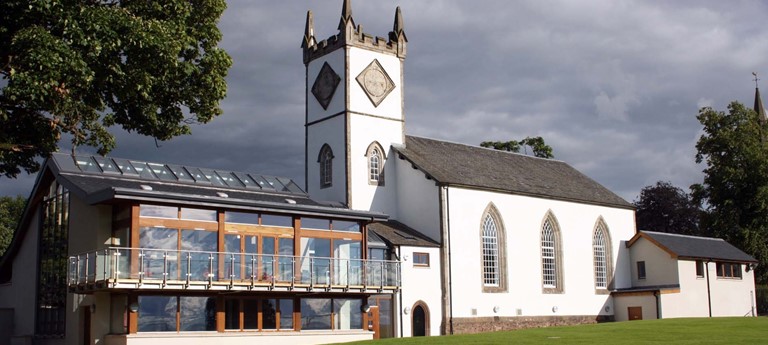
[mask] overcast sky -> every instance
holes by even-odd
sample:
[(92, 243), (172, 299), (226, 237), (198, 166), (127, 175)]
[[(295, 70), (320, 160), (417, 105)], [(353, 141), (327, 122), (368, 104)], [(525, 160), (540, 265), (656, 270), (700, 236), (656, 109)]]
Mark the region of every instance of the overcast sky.
[[(405, 67), (406, 134), (476, 145), (485, 140), (508, 140), (541, 135), (553, 148), (556, 159), (565, 161), (631, 202), (643, 187), (664, 179), (684, 188), (702, 179), (702, 166), (695, 165), (695, 143), (702, 130), (695, 117), (702, 105), (722, 110), (734, 99), (751, 106), (754, 100), (753, 70), (768, 79), (768, 35), (765, 28), (768, 1), (585, 1), (431, 0), (427, 1), (353, 0), (353, 18), (370, 34), (384, 37), (392, 29), (395, 7), (401, 5), (409, 44)], [(235, 60), (228, 78), (228, 95), (222, 104), (224, 114), (209, 124), (194, 127), (192, 135), (161, 143), (158, 149), (152, 139), (117, 131), (118, 147), (111, 156), (292, 177), (303, 186), (304, 68), (300, 46), (307, 9), (315, 12), (315, 31), (320, 41), (336, 33), (343, 0), (237, 1), (230, 1), (219, 25), (224, 35), (221, 45)], [(0, 178), (0, 195), (29, 195), (35, 176), (14, 179)], [(81, 153), (94, 152), (82, 147)]]

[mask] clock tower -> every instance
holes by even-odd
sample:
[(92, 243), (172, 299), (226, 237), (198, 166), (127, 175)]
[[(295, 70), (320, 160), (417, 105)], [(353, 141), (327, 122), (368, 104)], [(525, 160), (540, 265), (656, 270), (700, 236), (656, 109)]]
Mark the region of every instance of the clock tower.
[(337, 202), (354, 209), (379, 211), (391, 213), (395, 211), (395, 159), (390, 154), (390, 145), (402, 145), (404, 141), (404, 100), (403, 74), (407, 43), (400, 7), (396, 8), (393, 29), (385, 38), (364, 33), (362, 25), (356, 25), (352, 15), (351, 0), (344, 0), (337, 34), (320, 41), (314, 35), (314, 20), (312, 12), (308, 12), (302, 46), (304, 63), (306, 67), (305, 122), (305, 172), (306, 190), (314, 199)]

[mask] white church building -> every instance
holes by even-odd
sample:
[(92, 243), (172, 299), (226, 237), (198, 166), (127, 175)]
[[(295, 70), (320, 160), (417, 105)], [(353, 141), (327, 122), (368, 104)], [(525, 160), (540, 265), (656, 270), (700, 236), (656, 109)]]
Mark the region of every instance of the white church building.
[(8, 253), (0, 261), (0, 345), (43, 344), (233, 344), (318, 344), (392, 337), (430, 336), (650, 318), (754, 315), (754, 259), (724, 241), (636, 231), (634, 206), (564, 162), (415, 136), (406, 135), (404, 68), (408, 41), (400, 8), (395, 11), (393, 30), (385, 38), (366, 34), (353, 18), (351, 0), (344, 0), (338, 34), (323, 40), (314, 35), (314, 17), (309, 11), (302, 41), (303, 61), (306, 67), (305, 188), (288, 178), (120, 158), (55, 154), (45, 161)]

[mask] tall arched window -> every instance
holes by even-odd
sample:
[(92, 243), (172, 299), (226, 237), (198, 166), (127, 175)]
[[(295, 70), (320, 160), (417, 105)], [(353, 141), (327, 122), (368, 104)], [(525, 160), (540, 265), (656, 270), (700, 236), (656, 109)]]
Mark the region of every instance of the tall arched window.
[(384, 165), (386, 158), (383, 148), (379, 143), (374, 141), (375, 142), (371, 143), (366, 151), (366, 155), (368, 159), (367, 171), (368, 175), (368, 180), (370, 185), (383, 186), (384, 184)]
[(544, 293), (563, 293), (562, 255), (560, 231), (554, 216), (550, 211), (545, 218), (541, 230), (541, 251), (542, 273), (542, 285)]
[(318, 157), (320, 178), (320, 187), (323, 188), (331, 187), (333, 178), (332, 177), (332, 163), (334, 156), (332, 150), (328, 144), (324, 144), (321, 149)]
[(601, 217), (598, 221), (595, 227), (592, 238), (593, 246), (594, 275), (595, 279), (595, 288), (597, 293), (608, 293), (608, 289), (611, 281), (612, 269), (612, 252), (610, 236), (607, 227)]
[(492, 203), (486, 209), (481, 220), (481, 248), (482, 280), (483, 292), (505, 292), (507, 276), (506, 269), (505, 247), (506, 247), (504, 230), (500, 215)]

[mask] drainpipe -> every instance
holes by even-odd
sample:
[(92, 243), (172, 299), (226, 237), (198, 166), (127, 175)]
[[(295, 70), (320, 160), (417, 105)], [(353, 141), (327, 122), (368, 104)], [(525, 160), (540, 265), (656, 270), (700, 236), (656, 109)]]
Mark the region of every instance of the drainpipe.
[[(402, 294), (402, 266), (401, 267), (401, 288), (398, 292), (398, 296), (399, 300), (398, 304), (399, 314), (399, 330), (400, 328), (399, 336), (400, 338), (404, 337), (403, 334), (403, 325), (404, 321), (403, 312), (403, 307), (404, 309), (402, 302), (403, 301)], [(402, 261), (400, 260), (401, 256), (400, 247), (399, 245), (397, 248), (397, 254), (398, 260), (401, 264), (402, 265)]]
[(654, 295), (656, 302), (656, 313), (657, 319), (661, 319), (662, 315), (661, 314), (661, 310), (660, 293), (661, 295), (660, 290), (656, 290), (658, 291), (654, 291)]
[(441, 254), (441, 261), (442, 299), (443, 319), (444, 331), (451, 336), (454, 332), (452, 306), (452, 281), (451, 258), (450, 228), (449, 215), (448, 186), (438, 186), (440, 205)]
[(709, 270), (709, 266), (710, 260), (708, 260), (705, 264), (705, 269), (707, 285), (707, 290), (708, 306), (709, 316), (711, 319), (712, 315), (712, 309), (711, 294), (710, 283)]

